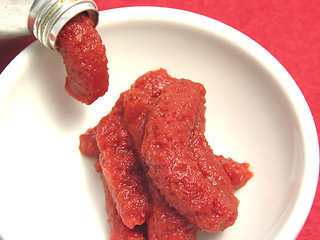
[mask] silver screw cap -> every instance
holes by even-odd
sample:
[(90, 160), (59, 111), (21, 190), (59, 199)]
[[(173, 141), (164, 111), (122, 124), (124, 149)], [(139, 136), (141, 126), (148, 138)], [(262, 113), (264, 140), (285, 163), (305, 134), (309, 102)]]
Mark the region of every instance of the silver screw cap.
[(77, 15), (82, 12), (86, 12), (87, 14), (92, 20), (95, 27), (98, 23), (99, 14), (96, 3), (90, 0), (35, 0), (30, 10), (28, 21), (28, 29), (41, 43), (47, 47), (52, 50), (56, 49), (56, 42), (59, 32), (68, 21)]

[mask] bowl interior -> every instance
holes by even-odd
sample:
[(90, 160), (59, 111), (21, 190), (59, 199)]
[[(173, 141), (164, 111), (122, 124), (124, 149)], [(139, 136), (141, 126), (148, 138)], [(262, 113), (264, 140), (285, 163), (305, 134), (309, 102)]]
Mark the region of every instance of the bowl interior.
[[(4, 239), (17, 239), (23, 236), (31, 236), (36, 239), (55, 239), (59, 237), (78, 239), (105, 239), (108, 234), (107, 218), (104, 208), (104, 195), (99, 176), (94, 171), (93, 160), (81, 156), (78, 150), (78, 136), (88, 128), (97, 124), (100, 118), (108, 113), (121, 92), (129, 88), (137, 77), (150, 70), (165, 68), (173, 77), (184, 78), (203, 83), (207, 90), (206, 135), (215, 153), (230, 157), (237, 161), (250, 163), (254, 176), (243, 189), (237, 190), (236, 194), (240, 201), (239, 216), (234, 226), (219, 234), (198, 233), (198, 239), (293, 239), (301, 228), (311, 206), (317, 180), (318, 148), (314, 124), (307, 104), (291, 77), (271, 55), (257, 44), (237, 31), (211, 19), (191, 13), (171, 9), (153, 8), (125, 8), (101, 12), (98, 29), (106, 45), (110, 72), (110, 88), (107, 94), (90, 106), (84, 106), (67, 95), (64, 90), (65, 71), (59, 55), (35, 43), (22, 52), (7, 68), (1, 76), (0, 80), (0, 142), (2, 146), (0, 166), (0, 187), (3, 194), (0, 207), (0, 223)], [(15, 231), (18, 225), (21, 231)], [(307, 180), (309, 188), (305, 189)]]

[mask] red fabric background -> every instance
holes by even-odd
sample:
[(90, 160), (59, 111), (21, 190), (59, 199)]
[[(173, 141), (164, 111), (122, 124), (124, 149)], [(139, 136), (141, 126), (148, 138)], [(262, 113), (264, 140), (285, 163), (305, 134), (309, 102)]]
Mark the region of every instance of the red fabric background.
[[(314, 0), (243, 0), (239, 1), (233, 0), (152, 0), (95, 0), (100, 10), (122, 7), (143, 5), (168, 7), (186, 10), (207, 16), (222, 22), (240, 31), (253, 39), (269, 51), (285, 67), (295, 80), (307, 100), (316, 123), (318, 134), (320, 129), (320, 85), (318, 84), (320, 75), (320, 0)], [(304, 227), (299, 235), (298, 240), (319, 239), (320, 235), (320, 192), (319, 187), (316, 196), (312, 209)], [(8, 44), (0, 42), (0, 71), (2, 71), (12, 58), (27, 45), (33, 40), (17, 40)]]

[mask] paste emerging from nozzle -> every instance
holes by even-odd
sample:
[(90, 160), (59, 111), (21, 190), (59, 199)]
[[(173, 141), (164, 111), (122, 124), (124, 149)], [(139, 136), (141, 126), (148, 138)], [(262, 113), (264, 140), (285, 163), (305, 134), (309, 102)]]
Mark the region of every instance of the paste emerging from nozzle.
[(94, 24), (91, 19), (84, 14), (79, 14), (68, 22), (59, 33), (56, 45), (58, 51), (63, 58), (67, 73), (65, 87), (66, 91), (74, 98), (79, 101), (88, 105), (92, 103), (107, 92), (109, 81), (108, 69), (107, 65), (108, 61), (106, 55), (106, 49), (98, 32), (94, 27)]

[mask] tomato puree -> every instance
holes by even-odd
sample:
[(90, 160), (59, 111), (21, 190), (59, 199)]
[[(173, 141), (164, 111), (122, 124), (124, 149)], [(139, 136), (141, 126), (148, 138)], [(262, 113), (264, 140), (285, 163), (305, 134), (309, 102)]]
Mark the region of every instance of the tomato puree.
[(175, 208), (171, 207), (151, 181), (148, 181), (149, 190), (152, 196), (153, 202), (149, 217), (147, 221), (148, 240), (160, 240), (164, 239), (181, 240), (195, 240), (197, 231), (196, 227), (192, 224), (184, 217), (177, 212)]
[(252, 176), (248, 163), (239, 163), (230, 158), (225, 158), (220, 155), (215, 155), (204, 134), (205, 130), (205, 97), (206, 91), (203, 85), (186, 79), (178, 79), (171, 77), (163, 68), (155, 71), (148, 72), (137, 79), (130, 89), (122, 93), (109, 114), (102, 118), (96, 127), (91, 128), (80, 137), (80, 150), (85, 155), (99, 158), (96, 169), (102, 173), (104, 183), (110, 191), (110, 195), (123, 224), (129, 229), (134, 229), (138, 226), (147, 224), (147, 239), (196, 239), (196, 229), (211, 232), (220, 232), (233, 225), (237, 218), (239, 201), (234, 194), (234, 190), (244, 186)]
[(146, 221), (150, 206), (150, 199), (145, 180), (145, 175), (142, 168), (141, 163), (138, 159), (138, 155), (132, 145), (131, 137), (127, 131), (123, 127), (121, 123), (121, 117), (112, 112), (101, 120), (97, 127), (97, 143), (100, 150), (99, 160), (102, 170), (103, 175), (108, 185), (111, 195), (113, 198), (118, 212), (121, 217), (123, 222), (128, 228), (132, 229), (137, 225), (141, 225)]
[(105, 53), (106, 49), (102, 42), (102, 40), (96, 29), (94, 28), (94, 24), (91, 19), (84, 14), (80, 14), (68, 22), (59, 33), (56, 46), (58, 51), (63, 58), (67, 73), (65, 87), (66, 91), (73, 97), (79, 101), (86, 104), (91, 104), (98, 98), (104, 95), (108, 89), (108, 84), (109, 78), (107, 65), (108, 61)]
[(92, 128), (89, 128), (85, 133), (80, 136), (80, 144), (79, 148), (81, 152), (85, 155), (89, 157), (93, 157), (98, 158), (100, 153), (100, 151), (97, 144), (96, 137), (96, 127)]
[(133, 228), (134, 229), (130, 229), (125, 225), (124, 225), (122, 220), (117, 211), (116, 206), (114, 202), (105, 179), (101, 173), (101, 176), (104, 188), (105, 194), (105, 202), (106, 210), (109, 216), (108, 223), (109, 221), (110, 227), (110, 240), (146, 240), (146, 226), (144, 225), (138, 225)]

